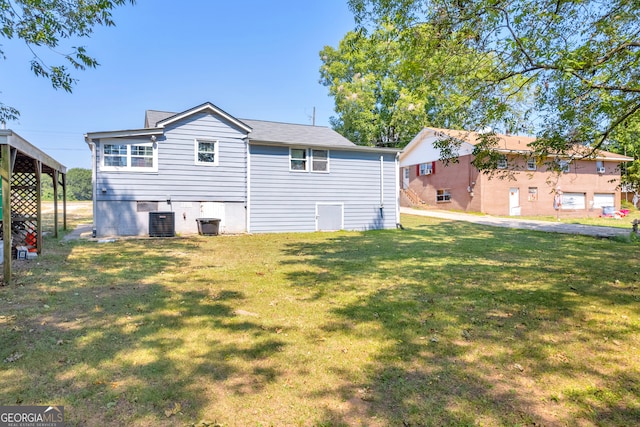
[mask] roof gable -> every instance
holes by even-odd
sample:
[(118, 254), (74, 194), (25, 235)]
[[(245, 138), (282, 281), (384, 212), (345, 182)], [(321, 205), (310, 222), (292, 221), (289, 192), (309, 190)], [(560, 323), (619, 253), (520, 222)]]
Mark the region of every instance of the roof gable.
[(162, 127), (196, 113), (209, 110), (212, 114), (219, 114), (239, 125), (243, 129), (250, 133), (249, 137), (251, 142), (256, 142), (291, 145), (299, 144), (311, 146), (336, 147), (352, 148), (357, 146), (349, 140), (330, 128), (322, 126), (317, 126), (248, 119), (236, 119), (211, 104), (207, 103), (193, 108), (182, 113), (178, 113), (154, 110), (147, 110), (145, 114), (145, 128)]
[[(205, 112), (219, 116), (225, 119), (246, 132), (251, 132), (252, 129), (244, 123), (209, 102), (197, 106), (183, 112), (172, 115), (159, 120), (156, 124), (157, 127), (164, 127), (181, 120), (192, 115)], [(170, 114), (167, 112), (155, 112), (161, 114), (156, 114), (155, 117), (160, 117)], [(147, 114), (147, 119), (150, 117)]]

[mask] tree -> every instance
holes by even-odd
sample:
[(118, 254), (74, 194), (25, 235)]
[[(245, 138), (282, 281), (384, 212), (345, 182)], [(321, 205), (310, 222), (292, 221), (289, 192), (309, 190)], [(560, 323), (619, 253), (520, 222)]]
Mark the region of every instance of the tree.
[(640, 3), (625, 0), (469, 0), (464, 2), (449, 0), (350, 0), (349, 4), (361, 26), (377, 28), (390, 22), (402, 30), (427, 23), (436, 28), (435, 33), (444, 41), (451, 37), (491, 59), (493, 66), (479, 79), (466, 81), (468, 93), (485, 93), (489, 95), (477, 99), (473, 107), (481, 109), (481, 117), (471, 114), (479, 126), (508, 119), (509, 111), (501, 106), (509, 103), (509, 97), (501, 98), (508, 90), (495, 90), (506, 85), (516, 90), (513, 94), (526, 92), (530, 99), (525, 112), (538, 138), (535, 148), (539, 155), (560, 154), (582, 157), (589, 154), (583, 147), (601, 148), (619, 129), (640, 118)]
[(72, 168), (67, 171), (66, 179), (67, 191), (70, 200), (92, 200), (93, 193), (92, 186), (92, 173), (90, 169), (78, 168)]
[[(470, 83), (484, 73), (490, 65), (486, 59), (452, 37), (444, 41), (433, 35), (436, 30), (433, 25), (424, 23), (410, 27), (400, 28), (390, 24), (382, 23), (369, 34), (365, 31), (354, 31), (347, 34), (336, 48), (327, 46), (320, 53), (323, 64), (321, 68), (321, 83), (328, 87), (335, 100), (335, 109), (339, 116), (330, 118), (333, 128), (356, 143), (368, 145), (390, 145), (402, 147), (412, 139), (424, 126), (466, 128), (471, 121), (468, 116), (469, 106), (474, 105), (480, 95), (464, 92)], [(515, 118), (517, 102), (513, 102), (509, 108)], [(521, 96), (517, 101), (522, 102)]]
[[(134, 4), (136, 0), (104, 0), (96, 1), (74, 0), (0, 0), (0, 37), (7, 39), (22, 39), (34, 55), (30, 63), (32, 72), (36, 75), (50, 80), (54, 88), (71, 92), (76, 80), (69, 69), (82, 70), (99, 66), (97, 60), (89, 55), (84, 46), (72, 46), (70, 53), (60, 54), (65, 62), (60, 65), (48, 65), (43, 57), (44, 48), (55, 52), (62, 40), (74, 37), (82, 38), (89, 37), (97, 25), (111, 26), (115, 25), (111, 13), (114, 7), (129, 3)], [(0, 102), (0, 122), (4, 123), (19, 118), (19, 110)], [(0, 58), (7, 60), (2, 49), (0, 43)]]
[(623, 166), (622, 175), (622, 184), (626, 186), (635, 193), (640, 195), (640, 119), (634, 119), (625, 124), (625, 126), (618, 127), (611, 135), (607, 149), (611, 151), (633, 157), (635, 161), (627, 163)]
[[(72, 168), (67, 171), (66, 177), (67, 195), (68, 200), (80, 200), (78, 201), (92, 200), (93, 191), (92, 190), (92, 175), (90, 169), (78, 168)], [(46, 175), (43, 175), (42, 188), (42, 198), (46, 200), (53, 200), (53, 180)], [(59, 188), (59, 197), (62, 197), (62, 193)]]

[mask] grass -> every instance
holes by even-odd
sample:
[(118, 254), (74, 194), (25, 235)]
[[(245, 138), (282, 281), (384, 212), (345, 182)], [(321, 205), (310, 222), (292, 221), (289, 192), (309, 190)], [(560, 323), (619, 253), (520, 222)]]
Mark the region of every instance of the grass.
[(631, 229), (633, 221), (636, 220), (640, 221), (640, 210), (635, 208), (630, 208), (629, 214), (623, 218), (598, 217), (580, 218), (563, 217), (561, 212), (558, 217), (554, 216), (521, 217), (523, 219), (531, 219), (554, 222), (558, 221), (571, 224), (579, 224), (601, 226)]
[(0, 288), (0, 404), (64, 404), (68, 426), (395, 426), (634, 425), (640, 417), (640, 332), (639, 245), (586, 237), (497, 228), (409, 216), (402, 218), (407, 230), (353, 232), (138, 239), (104, 243), (47, 239), (43, 256), (34, 261), (15, 262), (15, 286)]

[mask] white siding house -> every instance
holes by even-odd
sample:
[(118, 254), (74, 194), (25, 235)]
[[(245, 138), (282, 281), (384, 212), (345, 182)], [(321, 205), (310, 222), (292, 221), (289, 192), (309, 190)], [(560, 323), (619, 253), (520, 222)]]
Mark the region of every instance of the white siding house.
[(85, 138), (93, 153), (94, 225), (96, 236), (149, 234), (149, 212), (173, 212), (176, 233), (197, 233), (197, 218), (219, 218), (221, 233), (310, 231), (323, 230), (360, 230), (394, 228), (399, 221), (398, 192), (398, 150), (357, 146), (329, 128), (315, 126), (237, 119), (209, 102), (180, 113), (147, 111), (144, 129), (86, 133)]

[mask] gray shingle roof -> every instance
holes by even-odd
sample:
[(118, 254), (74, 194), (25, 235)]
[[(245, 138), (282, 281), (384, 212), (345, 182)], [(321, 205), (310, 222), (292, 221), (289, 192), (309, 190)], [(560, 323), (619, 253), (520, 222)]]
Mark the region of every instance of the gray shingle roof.
[(252, 131), (249, 135), (250, 141), (266, 142), (288, 144), (302, 144), (310, 146), (343, 147), (353, 147), (356, 145), (330, 128), (322, 126), (317, 126), (263, 121), (248, 119), (239, 119), (244, 123), (251, 127)]
[[(250, 141), (256, 141), (268, 143), (273, 143), (289, 145), (294, 144), (301, 144), (311, 146), (338, 147), (355, 147), (356, 145), (329, 127), (275, 122), (247, 119), (238, 119), (252, 129), (249, 135)], [(145, 116), (145, 128), (151, 128), (156, 127), (158, 123), (179, 113), (153, 110), (147, 110)]]
[(151, 128), (156, 127), (158, 122), (175, 115), (177, 113), (161, 111), (153, 110), (147, 110), (145, 113), (145, 121), (144, 128)]

